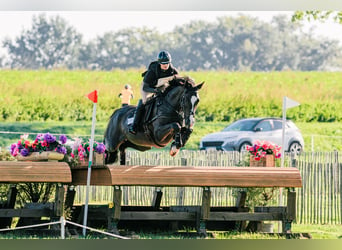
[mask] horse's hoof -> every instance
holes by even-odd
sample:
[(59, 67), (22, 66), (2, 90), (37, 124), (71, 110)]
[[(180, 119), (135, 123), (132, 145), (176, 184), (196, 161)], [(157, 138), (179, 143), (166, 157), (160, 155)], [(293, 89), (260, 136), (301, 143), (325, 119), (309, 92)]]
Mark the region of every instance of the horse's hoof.
[(176, 147), (176, 145), (172, 145), (170, 150), (170, 154), (171, 156), (175, 156), (179, 151), (179, 148)]

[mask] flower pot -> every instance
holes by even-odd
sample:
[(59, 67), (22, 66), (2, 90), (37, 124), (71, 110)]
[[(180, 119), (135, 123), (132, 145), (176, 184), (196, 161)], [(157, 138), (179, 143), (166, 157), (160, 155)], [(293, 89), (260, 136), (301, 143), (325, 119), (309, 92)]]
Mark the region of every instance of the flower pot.
[(45, 151), (43, 152), (33, 152), (31, 153), (27, 156), (17, 155), (16, 157), (18, 161), (56, 161), (61, 160), (64, 158), (64, 154), (59, 153), (54, 151)]
[(259, 161), (257, 160), (255, 160), (254, 156), (251, 155), (250, 158), (250, 166), (253, 167), (275, 167), (275, 159), (274, 155), (266, 155), (266, 157), (261, 157)]
[(273, 233), (274, 231), (274, 225), (273, 223), (269, 223), (261, 222), (262, 223), (258, 223), (258, 226), (257, 231), (260, 232), (269, 233)]

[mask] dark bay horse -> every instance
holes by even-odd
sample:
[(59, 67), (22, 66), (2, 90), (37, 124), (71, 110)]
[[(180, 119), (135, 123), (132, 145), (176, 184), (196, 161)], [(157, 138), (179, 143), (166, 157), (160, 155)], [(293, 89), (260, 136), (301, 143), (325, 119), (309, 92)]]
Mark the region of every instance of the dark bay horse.
[(203, 86), (204, 82), (200, 84), (196, 85), (191, 78), (185, 77), (178, 77), (171, 81), (169, 86), (165, 88), (162, 94), (158, 95), (146, 103), (145, 108), (145, 115), (144, 122), (141, 121), (136, 136), (128, 132), (128, 127), (131, 122), (135, 110), (135, 106), (125, 106), (114, 111), (107, 126), (104, 137), (104, 143), (106, 147), (106, 156), (105, 163), (110, 164), (118, 161), (118, 154), (120, 151), (120, 164), (124, 165), (126, 160), (125, 153), (125, 149), (129, 147), (141, 151), (149, 150), (153, 147), (160, 148), (164, 147), (173, 140), (170, 150), (170, 155), (175, 156), (181, 147), (183, 147), (189, 138), (195, 121), (195, 113), (199, 100), (198, 90)]

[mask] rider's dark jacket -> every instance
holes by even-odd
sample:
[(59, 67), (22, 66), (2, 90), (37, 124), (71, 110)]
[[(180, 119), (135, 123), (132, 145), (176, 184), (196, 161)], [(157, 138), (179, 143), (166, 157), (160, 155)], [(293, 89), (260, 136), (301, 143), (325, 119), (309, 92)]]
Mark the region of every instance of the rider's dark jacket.
[(155, 61), (151, 63), (150, 64), (147, 71), (146, 71), (141, 75), (145, 78), (143, 78), (143, 90), (147, 92), (154, 92), (155, 90), (155, 86), (157, 85), (158, 79), (175, 75), (179, 74), (178, 73), (177, 69), (170, 63), (169, 67), (166, 71), (162, 70), (161, 69), (159, 63)]

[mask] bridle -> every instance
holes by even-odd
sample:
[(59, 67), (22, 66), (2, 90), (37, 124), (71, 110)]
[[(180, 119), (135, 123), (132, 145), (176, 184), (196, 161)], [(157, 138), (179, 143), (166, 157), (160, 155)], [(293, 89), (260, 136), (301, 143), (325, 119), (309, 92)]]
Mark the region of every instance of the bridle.
[[(185, 90), (181, 98), (180, 105), (180, 110), (182, 111), (183, 115), (183, 119), (182, 123), (184, 123), (186, 129), (191, 129), (191, 118), (192, 116), (194, 120), (195, 115), (195, 111), (196, 107), (195, 103), (191, 103), (191, 109), (190, 110), (188, 115), (185, 114), (185, 107), (186, 95), (190, 93), (189, 92), (193, 92), (196, 93), (196, 91), (192, 91), (191, 89), (187, 94), (187, 91)], [(192, 97), (197, 95), (190, 95), (190, 100)], [(191, 102), (191, 100), (189, 101)]]

